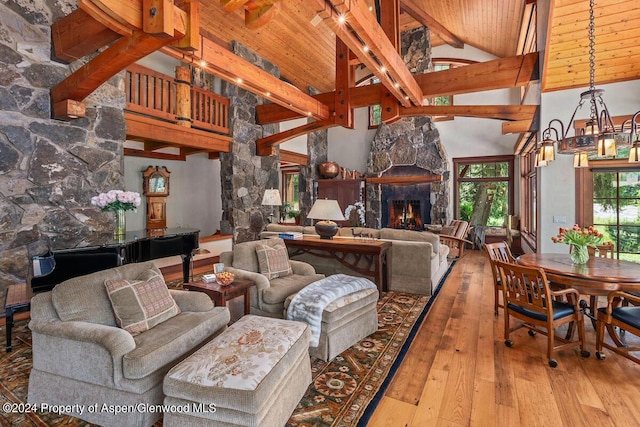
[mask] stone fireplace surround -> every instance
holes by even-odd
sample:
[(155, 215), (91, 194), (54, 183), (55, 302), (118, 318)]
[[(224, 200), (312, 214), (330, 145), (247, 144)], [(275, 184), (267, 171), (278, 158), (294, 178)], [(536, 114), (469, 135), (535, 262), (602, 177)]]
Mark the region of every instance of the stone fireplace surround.
[(376, 228), (384, 227), (383, 219), (387, 219), (389, 211), (389, 202), (391, 197), (402, 197), (406, 200), (421, 200), (421, 209), (429, 209), (420, 213), (424, 223), (443, 224), (448, 221), (448, 186), (450, 174), (447, 156), (439, 138), (439, 134), (430, 117), (421, 116), (403, 119), (391, 125), (381, 125), (373, 140), (367, 166), (366, 177), (401, 176), (419, 176), (442, 175), (442, 180), (410, 185), (403, 185), (401, 189), (391, 187), (401, 187), (397, 185), (385, 184), (368, 184), (366, 188), (367, 214), (367, 225)]

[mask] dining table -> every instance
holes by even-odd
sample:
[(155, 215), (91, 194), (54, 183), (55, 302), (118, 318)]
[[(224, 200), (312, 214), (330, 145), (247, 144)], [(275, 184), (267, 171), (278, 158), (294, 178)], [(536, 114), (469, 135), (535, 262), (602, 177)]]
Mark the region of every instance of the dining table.
[(590, 296), (590, 317), (594, 320), (598, 296), (606, 296), (609, 292), (619, 290), (629, 292), (640, 292), (640, 264), (623, 260), (592, 256), (585, 264), (574, 264), (569, 254), (547, 253), (529, 253), (516, 257), (516, 262), (521, 265), (540, 268), (544, 270), (548, 280), (554, 285), (576, 289), (580, 294)]

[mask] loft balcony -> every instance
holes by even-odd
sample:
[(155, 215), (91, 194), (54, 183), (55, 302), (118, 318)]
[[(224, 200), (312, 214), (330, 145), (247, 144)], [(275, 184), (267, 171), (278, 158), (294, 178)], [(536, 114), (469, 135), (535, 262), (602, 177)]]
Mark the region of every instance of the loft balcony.
[[(188, 75), (188, 80), (163, 74), (134, 63), (126, 69), (125, 84), (126, 101), (125, 116), (127, 131), (127, 140), (144, 142), (144, 149), (125, 148), (125, 155), (134, 156), (185, 160), (187, 155), (205, 152), (209, 153), (209, 158), (218, 158), (220, 152), (229, 152), (231, 141), (228, 112), (229, 108), (229, 99), (204, 89), (192, 86)], [(166, 154), (157, 151), (168, 147), (176, 147), (180, 149), (180, 155)]]

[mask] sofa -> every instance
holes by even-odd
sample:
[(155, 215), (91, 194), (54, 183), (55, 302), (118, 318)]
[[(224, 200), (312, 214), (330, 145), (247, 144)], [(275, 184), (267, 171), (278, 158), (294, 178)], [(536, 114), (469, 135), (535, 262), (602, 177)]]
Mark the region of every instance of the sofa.
[(270, 279), (260, 272), (260, 265), (256, 249), (261, 245), (266, 245), (272, 248), (284, 247), (284, 243), (281, 239), (275, 238), (274, 239), (253, 241), (238, 243), (234, 245), (232, 251), (225, 251), (220, 254), (220, 262), (225, 265), (225, 270), (234, 273), (236, 278), (252, 280), (257, 285), (251, 288), (250, 309), (251, 314), (281, 319), (284, 307), (284, 303), (287, 297), (299, 291), (306, 286), (323, 278), (323, 274), (317, 274), (312, 266), (304, 262), (293, 260), (288, 261), (292, 271)]
[[(381, 229), (363, 228), (358, 227), (352, 228), (342, 227), (333, 239), (355, 239), (354, 235), (366, 235), (374, 238), (392, 242), (392, 246), (388, 254), (389, 282), (389, 290), (394, 291), (425, 295), (431, 295), (435, 287), (448, 269), (449, 247), (440, 243), (439, 235), (428, 232), (423, 232), (386, 228)], [(351, 275), (360, 275), (334, 259), (322, 257), (311, 254), (296, 254), (291, 250), (290, 255), (292, 259), (305, 262), (313, 266), (317, 272), (326, 275), (341, 273)], [(300, 232), (304, 234), (317, 236), (314, 227), (277, 224), (269, 224), (260, 237), (265, 239), (276, 237), (281, 233), (292, 232)], [(354, 256), (348, 253), (347, 257)]]
[[(104, 426), (151, 426), (163, 414), (159, 412), (136, 410), (141, 405), (159, 405), (164, 402), (163, 379), (168, 370), (225, 329), (231, 317), (226, 307), (214, 307), (209, 297), (202, 293), (167, 289), (160, 272), (152, 262), (130, 264), (70, 279), (57, 285), (53, 290), (35, 295), (31, 303), (31, 320), (28, 327), (32, 330), (33, 367), (29, 377), (28, 400), (29, 404), (72, 405), (64, 413)], [(117, 324), (128, 317), (115, 303), (121, 297), (126, 300), (125, 307), (130, 308), (130, 295), (117, 293), (131, 291), (139, 283), (152, 291), (138, 293), (143, 300), (155, 291), (171, 309), (126, 326), (137, 328), (133, 333)], [(107, 293), (107, 281), (121, 285), (113, 291)], [(142, 323), (151, 329), (143, 330)]]

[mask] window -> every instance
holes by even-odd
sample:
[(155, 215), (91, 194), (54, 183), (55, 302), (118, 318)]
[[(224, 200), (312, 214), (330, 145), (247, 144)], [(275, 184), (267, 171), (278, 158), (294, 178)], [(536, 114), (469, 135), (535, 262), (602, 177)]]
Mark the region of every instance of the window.
[(626, 260), (640, 262), (640, 171), (595, 171), (593, 176), (594, 180), (593, 207), (593, 225), (605, 235), (605, 240), (614, 242), (618, 258)]
[(293, 170), (282, 170), (282, 189), (283, 205), (280, 210), (281, 212), (282, 220), (289, 220), (292, 218), (286, 218), (286, 213), (293, 211), (300, 211), (299, 188), (299, 180), (300, 178), (299, 169)]
[(514, 156), (487, 156), (489, 157), (465, 158), (453, 159), (455, 175), (454, 180), (454, 206), (456, 219), (468, 221), (475, 226), (503, 226), (508, 215), (513, 214), (514, 193), (513, 168)]
[(528, 244), (535, 250), (536, 246), (537, 226), (537, 169), (535, 166), (535, 150), (532, 150), (525, 154), (521, 158), (521, 170), (522, 174), (521, 187), (521, 230), (523, 237), (528, 240)]

